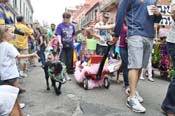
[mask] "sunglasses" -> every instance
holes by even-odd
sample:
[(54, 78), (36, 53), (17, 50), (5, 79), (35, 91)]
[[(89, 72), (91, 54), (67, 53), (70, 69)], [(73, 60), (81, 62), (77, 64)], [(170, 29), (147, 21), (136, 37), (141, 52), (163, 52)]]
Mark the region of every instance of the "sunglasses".
[(63, 16), (64, 19), (69, 19), (71, 17), (67, 16)]

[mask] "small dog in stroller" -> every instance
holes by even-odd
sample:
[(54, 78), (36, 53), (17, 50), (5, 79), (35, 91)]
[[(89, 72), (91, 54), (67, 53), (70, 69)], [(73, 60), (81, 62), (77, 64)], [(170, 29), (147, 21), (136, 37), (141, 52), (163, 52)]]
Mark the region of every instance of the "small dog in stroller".
[[(47, 86), (47, 90), (50, 90), (49, 83), (49, 77), (50, 77), (52, 84), (52, 85), (54, 89), (56, 94), (59, 95), (61, 94), (61, 90), (62, 84), (63, 84), (67, 81), (65, 80), (69, 80), (70, 81), (71, 80), (68, 75), (67, 73), (65, 64), (59, 60), (58, 50), (57, 49), (53, 49), (49, 51), (51, 51), (51, 54), (48, 55), (47, 61), (44, 66), (45, 77)], [(60, 52), (62, 51), (60, 50), (59, 50)], [(58, 87), (57, 85), (58, 82)]]

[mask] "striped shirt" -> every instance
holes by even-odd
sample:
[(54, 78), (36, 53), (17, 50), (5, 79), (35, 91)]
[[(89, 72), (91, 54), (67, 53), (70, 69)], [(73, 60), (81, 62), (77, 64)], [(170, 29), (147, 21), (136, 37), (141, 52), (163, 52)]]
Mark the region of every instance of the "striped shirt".
[(0, 4), (0, 25), (13, 25), (14, 23), (10, 15), (10, 11), (9, 10), (6, 6), (1, 3)]

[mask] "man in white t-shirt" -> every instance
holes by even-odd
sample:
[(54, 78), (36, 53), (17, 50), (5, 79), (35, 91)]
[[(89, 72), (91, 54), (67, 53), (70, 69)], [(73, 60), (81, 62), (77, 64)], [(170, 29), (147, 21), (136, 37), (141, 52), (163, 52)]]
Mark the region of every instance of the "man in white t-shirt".
[[(107, 46), (108, 46), (106, 42), (111, 40), (112, 38), (112, 37), (109, 30), (102, 29), (99, 29), (98, 31), (97, 29), (97, 33), (100, 35), (100, 39), (98, 43), (97, 42), (96, 54), (100, 55), (104, 55), (105, 51), (107, 50)], [(110, 17), (108, 13), (103, 13), (102, 18), (102, 20), (101, 21), (97, 23), (95, 27), (100, 27), (101, 26), (108, 25), (108, 21)]]

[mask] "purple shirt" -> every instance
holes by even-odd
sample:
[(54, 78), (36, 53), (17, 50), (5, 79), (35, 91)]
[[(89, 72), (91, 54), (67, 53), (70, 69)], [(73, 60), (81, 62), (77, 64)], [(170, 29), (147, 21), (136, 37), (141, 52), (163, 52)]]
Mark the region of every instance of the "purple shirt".
[(61, 23), (57, 26), (57, 28), (55, 34), (58, 35), (62, 36), (61, 37), (61, 41), (64, 42), (71, 42), (72, 44), (72, 48), (73, 46), (73, 41), (75, 40), (73, 40), (75, 33), (75, 29), (74, 25), (70, 23), (66, 25), (67, 24)]
[(127, 36), (127, 27), (126, 29), (127, 26), (125, 22), (122, 27), (122, 29), (120, 35), (120, 47), (125, 48), (127, 48), (126, 38)]

